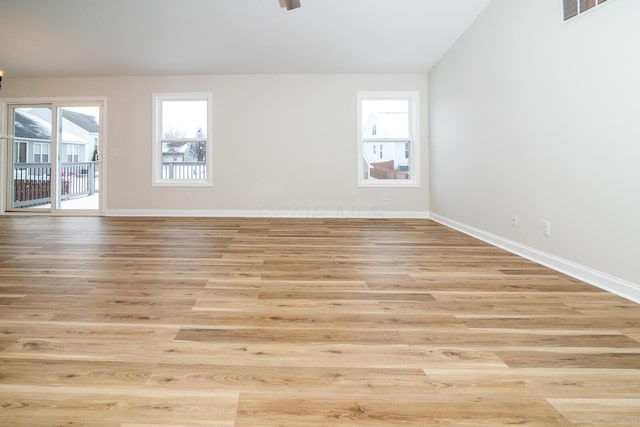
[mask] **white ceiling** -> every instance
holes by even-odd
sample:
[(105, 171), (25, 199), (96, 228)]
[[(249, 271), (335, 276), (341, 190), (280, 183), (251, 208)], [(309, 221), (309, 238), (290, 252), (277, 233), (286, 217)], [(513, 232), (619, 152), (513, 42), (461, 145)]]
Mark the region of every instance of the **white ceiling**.
[(281, 8), (278, 0), (0, 0), (0, 68), (5, 70), (5, 77), (127, 75), (300, 73), (384, 73), (427, 72), (470, 25), (491, 0), (301, 0), (302, 7), (291, 11)]

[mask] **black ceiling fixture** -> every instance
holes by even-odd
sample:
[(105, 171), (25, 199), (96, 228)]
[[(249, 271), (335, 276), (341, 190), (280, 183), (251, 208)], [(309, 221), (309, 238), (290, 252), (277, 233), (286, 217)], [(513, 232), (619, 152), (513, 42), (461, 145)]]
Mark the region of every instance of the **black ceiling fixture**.
[(286, 7), (288, 11), (289, 10), (295, 9), (301, 7), (300, 0), (284, 0), (284, 6), (282, 7)]

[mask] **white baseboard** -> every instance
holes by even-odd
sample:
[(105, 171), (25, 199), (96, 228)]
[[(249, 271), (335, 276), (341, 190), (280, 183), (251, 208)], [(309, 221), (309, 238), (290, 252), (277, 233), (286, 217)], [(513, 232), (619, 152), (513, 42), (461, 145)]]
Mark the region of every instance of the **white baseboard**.
[(319, 210), (309, 209), (287, 210), (148, 210), (108, 209), (105, 213), (106, 216), (133, 217), (225, 217), (248, 218), (334, 218), (348, 219), (350, 218), (375, 219), (393, 218), (408, 219), (428, 219), (430, 215), (426, 212), (414, 211), (383, 211), (379, 210), (371, 211), (349, 210)]
[(485, 231), (436, 214), (432, 213), (428, 216), (433, 220), (448, 227), (459, 231), (486, 242), (572, 277), (640, 304), (640, 285), (610, 275), (536, 249)]

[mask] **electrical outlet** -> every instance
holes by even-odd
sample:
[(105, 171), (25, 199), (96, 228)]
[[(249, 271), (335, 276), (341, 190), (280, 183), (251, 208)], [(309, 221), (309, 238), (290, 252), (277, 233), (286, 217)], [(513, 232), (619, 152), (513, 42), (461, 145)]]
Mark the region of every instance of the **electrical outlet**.
[(546, 236), (550, 236), (551, 234), (551, 228), (550, 221), (548, 220), (543, 220), (542, 223), (542, 234)]
[(185, 192), (185, 200), (191, 200), (192, 198), (191, 192)]
[(388, 201), (389, 199), (389, 193), (385, 192), (382, 194), (382, 198), (384, 201)]
[(519, 225), (518, 219), (518, 215), (516, 214), (512, 214), (511, 219), (511, 225), (514, 226), (514, 227)]

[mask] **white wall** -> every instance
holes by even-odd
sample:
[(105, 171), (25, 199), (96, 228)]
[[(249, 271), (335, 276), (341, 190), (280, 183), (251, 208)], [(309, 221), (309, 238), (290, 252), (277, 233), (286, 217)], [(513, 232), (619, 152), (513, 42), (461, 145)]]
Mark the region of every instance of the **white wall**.
[[(640, 284), (640, 57), (638, 47), (640, 36), (640, 0), (611, 0), (599, 8), (571, 22), (561, 23), (560, 0), (517, 1), (495, 0), (429, 74), (430, 107), (431, 211), (440, 217), (563, 259), (634, 284)], [(542, 219), (551, 220), (551, 237), (541, 235)], [(512, 212), (519, 215), (520, 225), (514, 228), (510, 223)]]
[[(322, 216), (391, 215), (425, 216), (429, 211), (426, 136), (427, 102), (422, 110), (423, 178), (421, 188), (357, 188), (356, 129), (356, 91), (419, 91), (423, 100), (427, 100), (427, 77), (423, 74), (404, 75), (255, 75), (30, 79), (7, 80), (3, 88), (3, 98), (83, 97), (98, 96), (107, 98), (107, 133), (108, 147), (102, 155), (108, 163), (107, 213), (189, 213), (194, 215), (215, 213), (286, 214)], [(214, 186), (210, 188), (172, 188), (151, 186), (152, 92), (212, 92), (214, 123), (213, 133)], [(191, 200), (185, 200), (185, 191), (191, 192)], [(389, 193), (388, 201), (383, 200), (383, 193)]]

